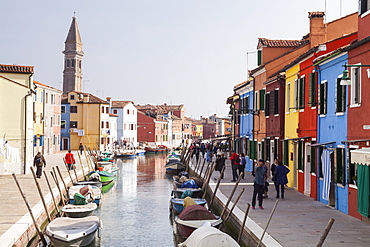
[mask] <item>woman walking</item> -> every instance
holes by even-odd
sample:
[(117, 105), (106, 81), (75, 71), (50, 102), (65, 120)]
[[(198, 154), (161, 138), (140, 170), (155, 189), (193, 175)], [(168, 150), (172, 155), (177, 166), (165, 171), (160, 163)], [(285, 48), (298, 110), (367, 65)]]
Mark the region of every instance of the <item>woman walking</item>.
[(287, 175), (290, 171), (287, 167), (283, 165), (281, 161), (278, 161), (278, 165), (276, 166), (274, 175), (273, 179), (275, 183), (276, 194), (276, 198), (279, 198), (280, 196), (280, 188), (281, 190), (281, 198), (284, 199), (284, 187), (288, 182)]
[(252, 208), (254, 211), (256, 203), (256, 198), (258, 195), (259, 207), (259, 208), (263, 210), (264, 209), (262, 203), (263, 205), (263, 195), (265, 184), (265, 177), (264, 160), (260, 159), (258, 162), (257, 166), (252, 174), (254, 176), (255, 176), (254, 180), (254, 184), (253, 186), (254, 188), (252, 200)]
[(245, 171), (246, 161), (245, 155), (246, 154), (242, 153), (240, 155), (240, 164), (238, 168), (239, 170), (239, 175), (240, 177), (241, 173), (243, 173), (242, 175), (242, 179), (244, 179), (244, 175)]

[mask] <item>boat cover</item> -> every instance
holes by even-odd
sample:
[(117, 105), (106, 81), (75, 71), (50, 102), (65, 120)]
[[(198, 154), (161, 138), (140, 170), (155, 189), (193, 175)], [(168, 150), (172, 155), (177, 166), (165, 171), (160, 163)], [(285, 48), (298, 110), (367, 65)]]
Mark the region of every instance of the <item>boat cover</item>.
[(210, 247), (208, 246), (217, 247), (240, 247), (240, 246), (232, 237), (225, 233), (215, 228), (210, 226), (210, 224), (201, 227), (195, 230), (189, 237), (186, 241), (178, 245), (180, 247)]
[(87, 204), (87, 200), (86, 197), (81, 194), (77, 192), (78, 193), (76, 193), (73, 195), (74, 199), (74, 205), (85, 205)]
[[(63, 212), (76, 212), (74, 213), (83, 212), (92, 211), (96, 209), (97, 208), (97, 204), (95, 203), (89, 203), (85, 205), (77, 205), (69, 204), (65, 205), (62, 209)], [(75, 200), (76, 202), (76, 199)]]
[(198, 187), (198, 186), (194, 180), (192, 179), (190, 179), (186, 181), (181, 185), (181, 188), (193, 188), (197, 189)]
[(196, 205), (197, 203), (190, 197), (186, 197), (184, 200), (183, 204), (184, 208), (185, 208), (192, 205)]
[(177, 216), (182, 220), (213, 220), (218, 218), (204, 207), (200, 205), (192, 205), (187, 207)]

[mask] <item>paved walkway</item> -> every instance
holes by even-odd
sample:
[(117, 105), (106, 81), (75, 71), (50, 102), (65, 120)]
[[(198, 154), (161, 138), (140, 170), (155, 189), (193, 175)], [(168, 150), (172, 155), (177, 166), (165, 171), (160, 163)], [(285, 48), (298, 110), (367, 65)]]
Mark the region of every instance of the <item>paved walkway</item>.
[[(277, 208), (267, 231), (275, 240), (283, 246), (316, 246), (330, 218), (334, 218), (335, 222), (323, 246), (354, 246), (370, 246), (370, 225), (334, 209), (332, 209), (321, 203), (292, 189), (288, 188), (285, 193), (285, 200), (280, 199)], [(269, 185), (269, 198), (263, 200), (263, 205), (265, 210), (256, 209), (250, 210), (249, 217), (264, 229), (271, 211), (275, 203), (275, 190), (273, 185)], [(243, 187), (245, 191), (236, 206), (245, 213), (247, 203), (251, 203), (253, 188), (253, 176), (247, 172), (245, 179), (241, 180), (232, 200), (234, 202)], [(235, 183), (231, 182), (232, 176), (231, 163), (227, 160), (225, 175), (221, 183), (219, 191), (227, 197), (230, 195)], [(219, 176), (219, 172), (214, 172), (212, 176), (211, 186), (215, 185)]]
[[(19, 224), (27, 224), (18, 221), (29, 212), (21, 196), (12, 175), (1, 175), (0, 178), (1, 198), (0, 203), (0, 246), (9, 246), (4, 244), (5, 238), (8, 242), (11, 235), (9, 230), (12, 226), (12, 232), (14, 229), (14, 225)], [(17, 175), (20, 184), (32, 208), (37, 204), (40, 204), (41, 200), (36, 187), (32, 174), (27, 174), (25, 175)], [(61, 171), (63, 177), (69, 181), (70, 181), (68, 173), (62, 160), (66, 152), (61, 152), (61, 153), (50, 155), (45, 155), (45, 157), (47, 164), (46, 168), (44, 168), (47, 173), (51, 185), (55, 190), (56, 186), (52, 178), (50, 172), (54, 166), (58, 166)], [(44, 175), (39, 180), (39, 181), (44, 197), (50, 193)], [(77, 172), (81, 172), (81, 166), (76, 152), (73, 152), (77, 163)], [(73, 179), (76, 179), (73, 170), (71, 173)], [(86, 164), (86, 160), (83, 158), (82, 163)], [(58, 195), (54, 193), (54, 197)], [(61, 181), (58, 176), (59, 182)], [(87, 169), (85, 164), (85, 169)]]

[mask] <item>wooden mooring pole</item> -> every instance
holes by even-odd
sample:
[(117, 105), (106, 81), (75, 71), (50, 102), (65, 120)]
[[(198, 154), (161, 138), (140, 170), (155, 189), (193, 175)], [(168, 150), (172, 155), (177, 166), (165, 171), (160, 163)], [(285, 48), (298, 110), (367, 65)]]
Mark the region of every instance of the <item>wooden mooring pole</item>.
[(30, 215), (32, 219), (35, 226), (37, 232), (40, 237), (41, 240), (44, 246), (47, 246), (47, 242), (34, 216), (30, 205), (21, 187), (15, 174), (13, 173), (12, 175), (14, 179), (22, 197), (26, 205)]
[(37, 188), (39, 194), (44, 208), (46, 214), (49, 222), (51, 222), (51, 218), (49, 213), (48, 210), (47, 205), (44, 198), (40, 185), (36, 177), (35, 171), (34, 171), (33, 167), (30, 167), (31, 171), (32, 174)]
[(237, 181), (236, 180), (236, 184), (235, 184), (233, 189), (222, 212), (220, 216), (222, 219), (222, 217), (226, 212), (228, 208), (228, 206), (235, 192), (242, 177), (244, 173), (243, 172), (241, 173), (240, 174)]
[(210, 210), (214, 201), (214, 199), (216, 195), (218, 189), (223, 176), (225, 169), (225, 165), (222, 169), (221, 174), (220, 172), (220, 176), (217, 182), (213, 195), (209, 204), (209, 208)]
[(323, 244), (333, 225), (335, 221), (335, 219), (331, 218), (330, 219), (318, 243), (316, 246), (317, 247), (321, 247)]
[(276, 200), (275, 204), (272, 210), (267, 223), (265, 228), (264, 229), (264, 230), (258, 243), (257, 247), (259, 247), (262, 242), (264, 236), (271, 221), (273, 215), (279, 202), (279, 200)]
[(57, 215), (60, 216), (59, 214), (59, 210), (57, 205), (55, 199), (51, 186), (49, 180), (45, 171), (43, 171), (48, 187), (52, 197), (53, 202), (56, 212)]
[(56, 168), (58, 172), (59, 176), (63, 183), (66, 193), (68, 193), (68, 188), (64, 180), (60, 170), (58, 166), (56, 166)]

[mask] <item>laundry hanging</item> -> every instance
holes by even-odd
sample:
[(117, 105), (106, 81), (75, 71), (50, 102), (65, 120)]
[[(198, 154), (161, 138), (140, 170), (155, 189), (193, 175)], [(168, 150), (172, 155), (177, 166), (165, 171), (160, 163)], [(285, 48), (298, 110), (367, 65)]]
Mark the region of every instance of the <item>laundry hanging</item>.
[(333, 151), (331, 150), (325, 149), (322, 154), (321, 157), (322, 166), (323, 172), (323, 182), (322, 191), (321, 196), (322, 194), (322, 199), (327, 200), (329, 200), (330, 187), (331, 179), (331, 161), (330, 156)]

